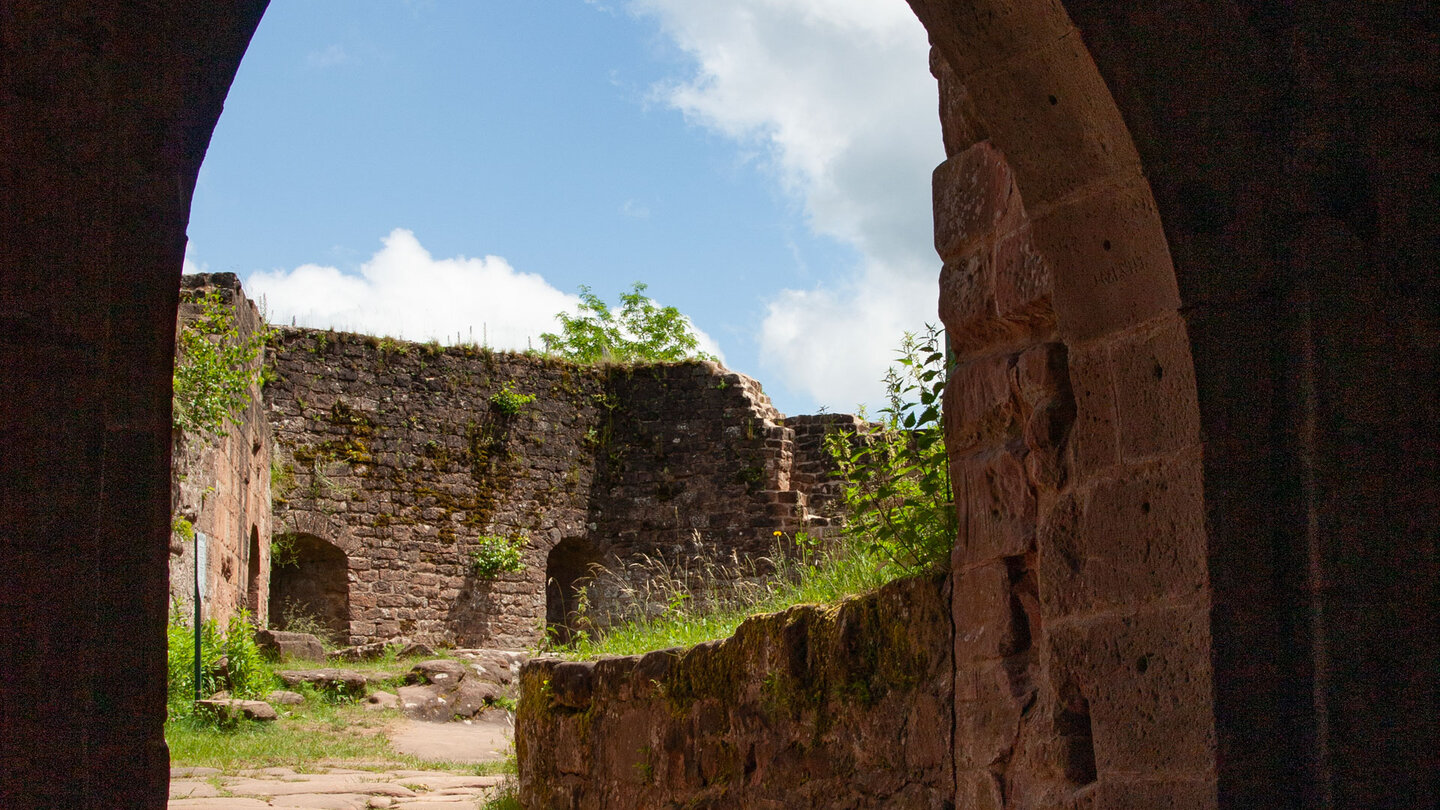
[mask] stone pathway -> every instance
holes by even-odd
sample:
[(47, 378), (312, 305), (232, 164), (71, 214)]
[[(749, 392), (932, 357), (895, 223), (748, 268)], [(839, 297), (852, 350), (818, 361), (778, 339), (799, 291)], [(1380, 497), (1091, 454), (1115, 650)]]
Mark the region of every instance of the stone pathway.
[(289, 768), (270, 768), (226, 776), (211, 768), (175, 768), (171, 776), (169, 810), (267, 810), (278, 807), (293, 810), (364, 810), (387, 807), (391, 810), (476, 810), (503, 780), (503, 776), (480, 776), (431, 771), (398, 770), (381, 772), (342, 768), (327, 769), (322, 773), (298, 773)]
[[(368, 770), (351, 767), (320, 767), (316, 773), (301, 773), (286, 767), (249, 770), (228, 776), (213, 768), (172, 768), (168, 810), (258, 810), (262, 808), (285, 808), (289, 810), (367, 810), (384, 807), (393, 810), (477, 810), (505, 778), (432, 770)], [(493, 716), (462, 723), (432, 723), (410, 720), (401, 721), (389, 730), (393, 749), (425, 759), (466, 763), (503, 760), (511, 751), (512, 726), (508, 721)]]

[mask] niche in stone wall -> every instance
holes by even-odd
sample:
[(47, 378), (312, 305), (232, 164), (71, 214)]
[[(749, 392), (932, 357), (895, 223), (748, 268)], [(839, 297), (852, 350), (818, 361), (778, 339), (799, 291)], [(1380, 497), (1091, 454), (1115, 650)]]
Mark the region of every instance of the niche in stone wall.
[(259, 616), (263, 595), (260, 588), (261, 582), (261, 567), (259, 537), (258, 527), (252, 524), (247, 552), (246, 606), (253, 616)]
[(581, 592), (593, 574), (594, 567), (601, 562), (602, 555), (598, 547), (586, 537), (572, 537), (560, 541), (548, 555), (546, 569), (546, 619), (547, 631), (554, 640), (562, 643), (570, 641), (583, 622), (577, 612), (580, 605)]
[(289, 550), (272, 565), (269, 604), (270, 623), (274, 628), (308, 630), (316, 628), (329, 633), (337, 643), (346, 643), (349, 637), (349, 612), (348, 561), (345, 552), (328, 541), (313, 535), (300, 533), (282, 536), (279, 546)]

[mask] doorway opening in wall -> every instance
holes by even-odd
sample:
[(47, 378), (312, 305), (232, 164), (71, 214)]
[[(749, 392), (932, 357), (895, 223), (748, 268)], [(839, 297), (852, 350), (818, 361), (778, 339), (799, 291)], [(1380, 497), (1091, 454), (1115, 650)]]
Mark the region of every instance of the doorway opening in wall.
[(561, 645), (569, 643), (577, 632), (581, 631), (585, 622), (586, 585), (594, 575), (595, 567), (601, 564), (602, 555), (594, 543), (584, 536), (563, 539), (548, 553), (546, 568), (546, 634), (550, 643)]
[(276, 565), (271, 572), (269, 603), (270, 624), (278, 629), (315, 634), (333, 645), (346, 644), (350, 636), (350, 607), (347, 554), (341, 549), (316, 535), (299, 533), (284, 536), (281, 543), (290, 550), (283, 565)]
[[(659, 304), (677, 307), (700, 334), (700, 349), (761, 382), (772, 403), (744, 438), (765, 442), (781, 416), (883, 405), (882, 377), (904, 330), (919, 330), (934, 310), (936, 265), (931, 247), (929, 173), (942, 158), (925, 33), (903, 0), (881, 0), (819, 20), (802, 0), (744, 0), (719, 8), (676, 2), (502, 4), (313, 2), (271, 4), (239, 69), (195, 191), (186, 269), (234, 271), (274, 325), (365, 333), (381, 360), (345, 371), (375, 381), (372, 393), (348, 398), (332, 387), (295, 405), (332, 435), (273, 461), (277, 503), (311, 501), (318, 519), (273, 525), (324, 527), (366, 510), (376, 521), (344, 536), (360, 575), (388, 577), (383, 593), (361, 578), (348, 604), (340, 586), (344, 555), (317, 536), (294, 536), (300, 560), (271, 571), (268, 599), (272, 627), (294, 627), (298, 609), (338, 635), (371, 637), (353, 614), (382, 609), (419, 613), (406, 599), (449, 599), (458, 604), (424, 614), (438, 638), (463, 639), (446, 616), (464, 615), (473, 603), (536, 636), (548, 625), (566, 636), (592, 553), (565, 540), (547, 560), (543, 548), (581, 525), (535, 527), (514, 503), (484, 504), (442, 490), (415, 496), (434, 514), (411, 516), (373, 497), (370, 480), (337, 465), (388, 466), (398, 487), (414, 486), (416, 471), (484, 457), (451, 476), (506, 475), (508, 455), (539, 451), (506, 445), (496, 401), (510, 402), (517, 425), (542, 406), (489, 390), (469, 398), (476, 429), (432, 435), (433, 422), (420, 417), (392, 427), (377, 416), (405, 398), (426, 397), (446, 346), (521, 352), (543, 349), (542, 333), (558, 333), (557, 312), (575, 312), (584, 286), (610, 303), (639, 280)], [(475, 582), (465, 569), (478, 536), (516, 537), (530, 531), (529, 571)], [(359, 571), (360, 543), (431, 531), (386, 572)], [(303, 346), (309, 377), (355, 353), (320, 331)], [(748, 460), (730, 482), (750, 496), (785, 479)], [(730, 542), (665, 491), (667, 520), (701, 528), (709, 545)], [(388, 455), (375, 449), (402, 430), (419, 435), (420, 452)], [(763, 554), (778, 526), (744, 526)], [(410, 631), (399, 619), (375, 638)], [(750, 393), (730, 378), (712, 389)], [(795, 502), (768, 511), (794, 518)], [(586, 441), (603, 444), (607, 431), (599, 426)]]

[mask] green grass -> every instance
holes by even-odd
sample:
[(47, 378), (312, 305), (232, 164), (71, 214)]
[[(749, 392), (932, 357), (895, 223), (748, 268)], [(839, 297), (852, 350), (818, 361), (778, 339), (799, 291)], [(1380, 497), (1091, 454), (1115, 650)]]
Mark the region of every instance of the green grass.
[(485, 775), (515, 772), (514, 760), (476, 764), (424, 759), (392, 751), (384, 730), (402, 716), (396, 711), (373, 712), (359, 705), (323, 703), (312, 699), (277, 721), (266, 723), (244, 721), (229, 728), (219, 728), (192, 717), (169, 720), (165, 728), (172, 766), (213, 767), (227, 774), (268, 767), (289, 767), (301, 772), (326, 766), (341, 766), (374, 770), (399, 769), (457, 771)]
[[(737, 563), (730, 567), (707, 566), (698, 574), (650, 561), (652, 590), (645, 598), (653, 602), (657, 594), (671, 607), (659, 617), (634, 619), (609, 626), (552, 651), (569, 658), (586, 659), (612, 655), (633, 655), (673, 647), (686, 647), (732, 635), (741, 622), (750, 616), (781, 611), (800, 604), (834, 604), (849, 596), (861, 594), (915, 571), (897, 566), (891, 558), (852, 541), (840, 540), (827, 549), (805, 548), (798, 558), (781, 553), (779, 549), (764, 561), (776, 569), (757, 584), (753, 569)], [(731, 589), (718, 583), (745, 578), (746, 587)], [(699, 600), (689, 596), (698, 583), (703, 595)]]

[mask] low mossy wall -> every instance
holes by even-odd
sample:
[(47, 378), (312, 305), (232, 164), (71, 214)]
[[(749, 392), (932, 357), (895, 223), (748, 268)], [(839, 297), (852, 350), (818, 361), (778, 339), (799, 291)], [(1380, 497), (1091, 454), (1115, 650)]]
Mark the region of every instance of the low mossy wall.
[(803, 606), (746, 620), (731, 638), (692, 647), (586, 662), (534, 659), (522, 670), (522, 695), (516, 725), (522, 804), (528, 810), (565, 808), (943, 808), (954, 794), (950, 761), (952, 706), (951, 626), (944, 577), (907, 579), (833, 607)]

